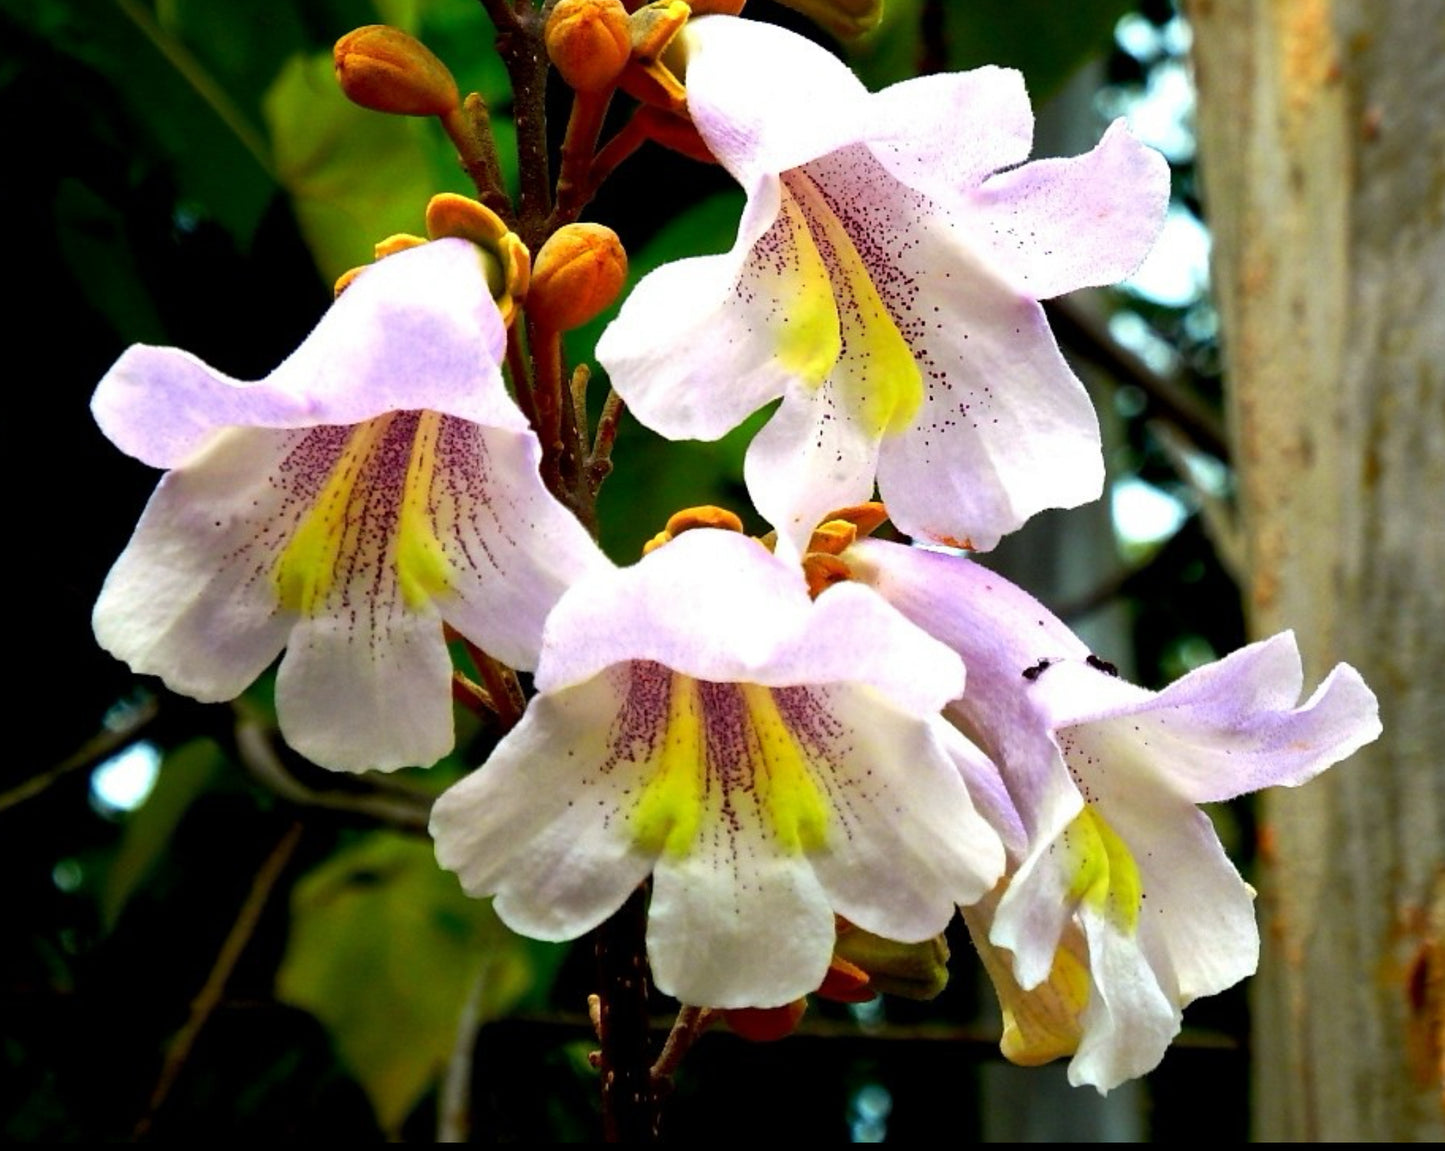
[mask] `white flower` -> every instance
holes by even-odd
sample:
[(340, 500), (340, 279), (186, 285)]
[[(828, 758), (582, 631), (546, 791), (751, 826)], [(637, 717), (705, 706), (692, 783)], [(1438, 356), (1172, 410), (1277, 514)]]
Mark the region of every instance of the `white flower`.
[(1259, 943), (1251, 891), (1226, 856), (1208, 817), (1197, 807), (1275, 785), (1298, 786), (1376, 738), (1381, 731), (1375, 697), (1351, 666), (1340, 664), (1302, 705), (1302, 666), (1292, 632), (1275, 636), (1192, 672), (1157, 694), (1126, 682), (1029, 594), (961, 556), (863, 539), (844, 554), (853, 572), (964, 659), (969, 671), (966, 691), (948, 712), (995, 759), (1023, 826), (1024, 839), (1002, 894), (965, 914), (995, 981), (1006, 1016), (1004, 1052), (1018, 1062), (1039, 1062), (1074, 1051), (1069, 1078), (1105, 1090), (1153, 1068), (1180, 1027), (1182, 1007), (1254, 973)]
[(920, 538), (987, 549), (1041, 508), (1078, 505), (1099, 496), (1104, 472), (1092, 403), (1058, 351), (1038, 300), (1125, 277), (1140, 263), (1160, 228), (1168, 198), (1167, 164), (1117, 122), (1087, 156), (1022, 164), (1031, 146), (1032, 115), (1019, 73), (996, 68), (911, 80), (872, 95), (834, 57), (797, 36), (757, 22), (714, 16), (688, 24), (687, 106), (698, 131), (749, 197), (735, 245), (727, 254), (679, 261), (644, 277), (598, 345), (597, 356), (637, 418), (670, 438), (716, 439), (772, 399), (783, 403), (750, 447), (744, 472), (753, 501), (791, 547), (800, 548), (827, 511), (871, 498), (875, 479), (899, 529)]
[(160, 675), (171, 689), (208, 702), (241, 693), (284, 649), (275, 697), (283, 735), (297, 750), (323, 766), (352, 770), (432, 763), (452, 747), (451, 670), (442, 621), (500, 659), (522, 669), (535, 665), (544, 617), (570, 580), (605, 562), (580, 525), (546, 491), (538, 475), (539, 445), (505, 390), (498, 367), (506, 336), (476, 246), (446, 238), (387, 258), (359, 274), (298, 350), (261, 382), (237, 382), (177, 348), (131, 347), (100, 382), (92, 405), (101, 428), (124, 452), (167, 471), (101, 592), (93, 617), (98, 642), (140, 673)]
[(657, 985), (687, 1003), (728, 1008), (779, 1006), (819, 987), (833, 951), (835, 913), (880, 936), (912, 943), (942, 932), (958, 902), (971, 902), (995, 884), (1004, 860), (999, 838), (974, 811), (954, 760), (978, 755), (937, 713), (964, 685), (960, 661), (861, 586), (837, 588), (811, 602), (797, 570), (743, 535), (697, 528), (679, 536), (632, 567), (591, 577), (568, 590), (547, 622), (534, 701), (485, 766), (439, 798), (431, 821), (439, 858), (474, 896), (496, 895), (496, 911), (513, 929), (541, 939), (569, 939), (613, 914), (639, 884), (652, 875), (647, 947)]

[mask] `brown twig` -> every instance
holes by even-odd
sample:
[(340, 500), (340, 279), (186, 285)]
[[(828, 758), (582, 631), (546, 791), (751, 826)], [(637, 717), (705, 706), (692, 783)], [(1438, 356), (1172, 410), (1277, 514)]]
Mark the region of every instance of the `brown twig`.
[(134, 707), (114, 729), (105, 729), (90, 738), (78, 749), (59, 763), (0, 794), (0, 813), (42, 792), (69, 774), (99, 763), (137, 739), (141, 732), (159, 715), (159, 701), (154, 697), (150, 697)]
[(565, 224), (575, 221), (595, 192), (599, 182), (592, 175), (598, 140), (614, 89), (609, 87), (598, 92), (576, 92), (560, 154), (560, 165), (554, 207), (546, 228), (548, 234)]
[(458, 1021), (454, 1044), (439, 1093), (437, 1143), (464, 1143), (468, 1141), (471, 1124), (471, 1086), (477, 1037), (482, 1023), (481, 1008), (489, 967), (483, 962), (472, 984)]
[(257, 721), (243, 718), (236, 724), (235, 737), (238, 757), (255, 778), (279, 796), (299, 805), (326, 809), (355, 815), (405, 832), (426, 835), (432, 800), (424, 794), (404, 790), (396, 783), (376, 777), (355, 781), (369, 788), (363, 792), (340, 790), (319, 791), (306, 786), (288, 769), (274, 745), (272, 733)]
[(272, 891), (294, 853), (303, 832), (303, 824), (296, 820), (288, 829), (263, 862), (253, 881), (236, 919), (222, 946), (203, 986), (192, 1002), (187, 1020), (168, 1047), (161, 1071), (145, 1112), (134, 1128), (133, 1139), (141, 1140), (149, 1135), (157, 1115), (182, 1073), (201, 1031), (220, 1002), (235, 967), (255, 931)]
[(510, 667), (497, 661), (470, 641), (463, 639), (491, 700), (503, 733), (510, 731), (520, 720), (526, 708), (526, 699), (515, 673)]
[[(510, 20), (505, 23), (493, 16), (497, 26), (496, 49), (508, 72), (511, 82), (520, 178), (520, 194), (518, 208), (518, 233), (529, 250), (537, 252), (546, 236), (545, 226), (551, 210), (551, 180), (546, 138), (545, 93), (549, 61), (544, 47), (540, 15), (529, 6), (524, 10), (513, 10)], [(487, 10), (501, 6), (498, 0), (491, 0)]]
[(535, 418), (533, 422), (542, 450), (541, 475), (548, 488), (560, 499), (569, 503), (562, 481), (562, 454), (566, 450), (562, 438), (562, 353), (560, 332), (545, 327), (529, 316), (527, 334), (533, 363), (532, 392)]
[(658, 1057), (651, 1070), (651, 1075), (655, 1085), (660, 1087), (669, 1081), (683, 1058), (694, 1043), (720, 1016), (719, 1012), (709, 1008), (683, 1005)]
[(1118, 382), (1135, 386), (1145, 393), (1155, 414), (1175, 424), (1200, 448), (1222, 460), (1229, 460), (1228, 438), (1222, 420), (1187, 384), (1156, 374), (1138, 357), (1112, 338), (1105, 323), (1068, 298), (1056, 298), (1043, 304), (1057, 338), (1071, 352), (1097, 366)]
[(513, 218), (513, 207), (504, 185), (487, 106), (480, 94), (474, 92), (468, 95), (459, 109), (442, 118), (443, 127), (457, 149), (461, 165), (476, 189), (479, 201), (510, 223)]
[(609, 390), (599, 417), (593, 446), (586, 465), (587, 481), (594, 495), (612, 469), (611, 455), (618, 432), (620, 421), (626, 407), (615, 390)]

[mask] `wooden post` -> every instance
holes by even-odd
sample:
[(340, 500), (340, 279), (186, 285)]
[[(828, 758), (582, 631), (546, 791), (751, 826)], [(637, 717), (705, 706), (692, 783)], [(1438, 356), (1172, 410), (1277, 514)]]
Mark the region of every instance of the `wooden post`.
[(1259, 1139), (1425, 1140), (1445, 1138), (1442, 1049), (1445, 1040), (1445, 8), (1436, 0), (1192, 0), (1202, 177), (1214, 243), (1214, 276), (1225, 348), (1241, 522), (1247, 542), (1246, 607), (1255, 637), (1294, 627), (1312, 684), (1340, 659), (1355, 664), (1380, 697), (1383, 738), (1302, 790), (1270, 794), (1263, 802), (1260, 909), (1264, 956), (1254, 990), (1255, 1126)]

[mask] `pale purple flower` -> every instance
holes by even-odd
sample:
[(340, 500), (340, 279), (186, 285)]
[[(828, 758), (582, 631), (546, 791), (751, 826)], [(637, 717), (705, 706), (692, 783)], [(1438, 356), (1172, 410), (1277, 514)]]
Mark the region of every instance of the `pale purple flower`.
[(578, 582), (563, 596), (547, 622), (534, 697), (521, 721), (480, 769), (437, 800), (430, 825), (440, 860), (473, 896), (495, 895), (496, 912), (515, 930), (540, 939), (572, 939), (607, 919), (649, 875), (653, 876), (646, 945), (658, 986), (687, 1003), (720, 1007), (777, 1007), (817, 988), (828, 967), (835, 938), (834, 913), (890, 940), (919, 941), (942, 932), (958, 902), (972, 902), (995, 884), (1004, 860), (999, 838), (975, 812), (955, 763), (982, 758), (937, 712), (964, 684), (959, 659), (861, 586), (838, 588), (811, 602), (797, 570), (741, 534), (698, 528), (682, 534), (635, 565)]
[(997, 763), (1022, 825), (1023, 845), (1009, 835), (1012, 858), (1006, 889), (967, 915), (1006, 1010), (1005, 1053), (1025, 1063), (1073, 1052), (1069, 1080), (1106, 1090), (1153, 1068), (1180, 1027), (1182, 1007), (1254, 973), (1259, 943), (1250, 889), (1227, 858), (1209, 819), (1196, 805), (1222, 801), (1269, 786), (1302, 784), (1380, 735), (1376, 699), (1354, 669), (1341, 663), (1303, 704), (1300, 655), (1292, 633), (1276, 635), (1190, 673), (1157, 694), (1126, 682), (1034, 598), (996, 574), (959, 556), (864, 539), (844, 554), (855, 575), (965, 659), (968, 690), (947, 711)]
[(598, 345), (597, 356), (637, 418), (670, 438), (716, 439), (772, 399), (783, 403), (751, 444), (744, 471), (752, 499), (790, 547), (800, 549), (826, 512), (871, 498), (875, 479), (899, 529), (918, 538), (988, 548), (1043, 507), (1076, 506), (1100, 495), (1103, 472), (1097, 423), (1089, 398), (1060, 355), (1038, 301), (1083, 287), (1119, 281), (1140, 263), (1161, 226), (1168, 198), (1168, 166), (1117, 122), (1086, 156), (1024, 163), (1031, 146), (1032, 114), (1020, 74), (997, 68), (910, 80), (870, 95), (844, 65), (815, 45), (774, 27), (725, 16), (690, 21), (686, 31), (688, 108), (699, 133), (748, 194), (737, 240), (729, 253), (668, 264), (642, 279)]
[(442, 621), (516, 668), (535, 665), (544, 617), (569, 581), (604, 562), (580, 524), (547, 493), (538, 475), (539, 443), (506, 393), (498, 367), (506, 334), (485, 280), (479, 249), (461, 239), (444, 239), (391, 256), (359, 274), (298, 350), (261, 382), (240, 383), (175, 348), (131, 347), (97, 388), (92, 407), (101, 428), (124, 452), (167, 471), (106, 582), (93, 614), (98, 641), (139, 673), (159, 675), (171, 689), (207, 702), (234, 698), (286, 648), (277, 676), (276, 701), (282, 734), (297, 750), (323, 766), (352, 771), (431, 763), (452, 748), (451, 667)]

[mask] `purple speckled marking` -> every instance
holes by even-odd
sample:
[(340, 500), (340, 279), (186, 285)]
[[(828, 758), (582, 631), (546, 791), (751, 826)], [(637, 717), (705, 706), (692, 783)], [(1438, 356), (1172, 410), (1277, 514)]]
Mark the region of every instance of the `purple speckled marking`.
[(302, 523), (311, 515), (337, 468), (343, 468), (346, 486), (330, 497), (346, 501), (341, 513), (344, 537), (321, 612), (349, 619), (353, 627), (365, 620), (373, 649), (383, 643), (388, 625), (411, 610), (399, 592), (394, 553), (409, 467), (415, 451), (434, 450), (436, 461), (424, 500), (425, 511), (449, 561), (457, 568), (504, 570), (498, 547), (516, 547), (516, 541), (504, 526), (511, 518), (526, 523), (504, 485), (496, 483), (480, 426), (448, 415), (423, 420), (424, 412), (404, 411), (381, 415), (371, 422), (377, 438), (362, 452), (347, 452), (358, 427), (326, 425), (300, 430), (249, 429), (235, 434), (266, 438), (264, 452), (277, 460), (269, 480), (274, 500), (256, 499), (242, 540), (222, 562), (250, 567), (245, 587), (273, 580), (278, 561)]
[[(738, 861), (740, 853), (749, 855), (773, 836), (756, 785), (762, 759), (760, 737), (740, 684), (693, 680), (652, 661), (635, 661), (609, 672), (621, 702), (607, 737), (607, 752), (584, 787), (625, 768), (642, 769), (637, 783), (620, 786), (621, 805), (607, 810), (603, 819), (628, 818), (640, 800), (666, 739), (672, 691), (695, 689), (702, 719), (697, 769), (706, 812), (699, 831), (703, 853)], [(802, 753), (807, 772), (828, 803), (833, 816), (831, 834), (850, 835), (858, 800), (874, 801), (885, 788), (870, 767), (860, 771), (850, 762), (855, 749), (852, 726), (839, 716), (840, 689), (821, 686), (792, 686), (769, 689), (790, 737)]]

